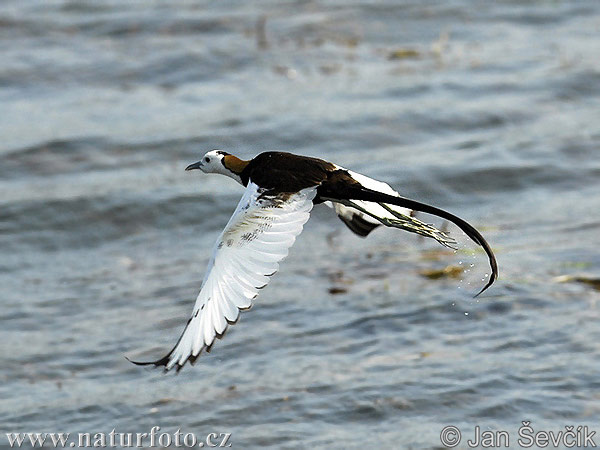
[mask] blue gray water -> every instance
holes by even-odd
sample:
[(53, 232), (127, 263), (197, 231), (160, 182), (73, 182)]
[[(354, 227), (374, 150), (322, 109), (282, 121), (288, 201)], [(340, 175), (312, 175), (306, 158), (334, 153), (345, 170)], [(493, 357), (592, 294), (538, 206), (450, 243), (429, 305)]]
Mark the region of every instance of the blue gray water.
[[(600, 6), (597, 1), (470, 2), (466, 1), (279, 1), (160, 2), (3, 0), (0, 15), (0, 446), (7, 447), (6, 432), (147, 432), (155, 425), (168, 432), (231, 432), (233, 448), (438, 448), (441, 428), (452, 423), (469, 436), (474, 428), (509, 431), (514, 449), (521, 420), (530, 420), (535, 430), (563, 430), (570, 425), (588, 425), (600, 432), (600, 294), (592, 281), (600, 276)], [(223, 177), (183, 172), (184, 167), (215, 147), (249, 158), (268, 148), (321, 157), (391, 184), (405, 195), (450, 210), (480, 228), (497, 253), (501, 279), (478, 300), (472, 298), (487, 270), (486, 258), (463, 238), (457, 254), (398, 230), (378, 229), (365, 241), (351, 234), (326, 208), (317, 208), (278, 274), (253, 307), (213, 350), (176, 376), (131, 365), (123, 356), (141, 359), (158, 358), (173, 346), (190, 312), (213, 243), (241, 196), (241, 187)], [(466, 267), (463, 276), (433, 279), (422, 275), (449, 267)]]

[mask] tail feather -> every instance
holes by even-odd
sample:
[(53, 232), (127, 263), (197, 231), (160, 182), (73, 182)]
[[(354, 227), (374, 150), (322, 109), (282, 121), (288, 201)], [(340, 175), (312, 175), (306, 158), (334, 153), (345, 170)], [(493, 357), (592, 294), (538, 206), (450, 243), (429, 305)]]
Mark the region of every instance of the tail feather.
[(435, 239), (441, 244), (449, 248), (456, 250), (457, 241), (456, 240), (443, 231), (436, 228), (434, 225), (423, 222), (415, 217), (409, 216), (395, 211), (383, 202), (378, 204), (396, 217), (395, 223), (397, 223), (396, 227), (418, 234), (425, 237), (429, 237)]
[(331, 200), (352, 206), (352, 200), (358, 200), (378, 203), (395, 216), (399, 222), (395, 226), (438, 240), (442, 244), (452, 248), (456, 243), (453, 239), (437, 229), (414, 218), (397, 213), (385, 205), (394, 205), (434, 215), (448, 220), (460, 228), (469, 238), (482, 247), (488, 257), (491, 269), (491, 273), (487, 283), (474, 297), (477, 297), (493, 284), (498, 275), (498, 268), (495, 256), (490, 246), (484, 238), (474, 227), (464, 220), (442, 209), (397, 195), (391, 195), (366, 188), (357, 183), (353, 186), (346, 186), (343, 198), (338, 198), (329, 191), (326, 196)]

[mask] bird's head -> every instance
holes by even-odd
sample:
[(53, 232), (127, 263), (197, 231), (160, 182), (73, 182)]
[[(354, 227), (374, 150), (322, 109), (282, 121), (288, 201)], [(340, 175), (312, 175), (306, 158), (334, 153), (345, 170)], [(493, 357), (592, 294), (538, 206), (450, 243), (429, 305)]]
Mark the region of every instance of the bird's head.
[(186, 170), (200, 169), (205, 173), (216, 173), (228, 176), (243, 184), (241, 174), (249, 162), (240, 159), (226, 152), (219, 150), (211, 150), (204, 155), (201, 160), (186, 167)]

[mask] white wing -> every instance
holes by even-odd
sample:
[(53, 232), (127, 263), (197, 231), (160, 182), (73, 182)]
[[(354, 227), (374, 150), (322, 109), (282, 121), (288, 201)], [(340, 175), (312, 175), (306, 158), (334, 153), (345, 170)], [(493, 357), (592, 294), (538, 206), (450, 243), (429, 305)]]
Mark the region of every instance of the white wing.
[[(364, 237), (381, 224), (386, 226), (398, 228), (427, 237), (434, 238), (443, 245), (455, 249), (456, 241), (445, 233), (431, 224), (425, 223), (413, 216), (416, 211), (390, 204), (358, 200), (352, 200), (344, 203), (334, 203), (334, 208), (338, 216), (354, 233)], [(399, 193), (386, 183), (365, 176), (338, 166), (339, 169), (347, 171), (351, 177), (365, 188), (393, 196), (399, 196)]]
[(271, 194), (250, 181), (235, 211), (217, 241), (210, 259), (201, 289), (194, 306), (193, 313), (175, 347), (163, 358), (155, 362), (138, 364), (164, 365), (166, 371), (176, 366), (179, 371), (188, 359), (193, 363), (203, 349), (209, 351), (217, 337), (221, 338), (229, 325), (238, 320), (240, 310), (248, 309), (260, 290), (268, 284), (270, 277), (279, 269), (279, 262), (284, 259), (309, 217), (317, 187), (305, 189), (297, 193)]
[[(337, 215), (352, 231), (360, 236), (365, 237), (374, 229), (378, 226), (382, 224), (380, 220), (374, 218), (374, 216), (384, 219), (396, 220), (396, 216), (377, 203), (355, 200), (352, 202), (372, 215), (365, 214), (354, 207), (350, 207), (339, 203), (335, 203), (327, 202), (328, 205), (334, 208)], [(363, 186), (370, 189), (387, 194), (397, 196), (400, 194), (386, 183), (376, 180), (341, 167), (337, 168), (345, 170), (357, 181)], [(391, 209), (400, 214), (407, 216), (411, 216), (415, 211), (393, 205), (388, 205)]]

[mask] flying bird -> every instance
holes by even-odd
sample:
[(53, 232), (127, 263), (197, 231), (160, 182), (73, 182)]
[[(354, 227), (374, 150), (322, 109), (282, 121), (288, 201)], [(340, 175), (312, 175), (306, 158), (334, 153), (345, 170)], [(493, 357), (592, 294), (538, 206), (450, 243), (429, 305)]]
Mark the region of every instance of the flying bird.
[(217, 173), (231, 177), (246, 188), (232, 216), (216, 242), (191, 317), (173, 349), (161, 359), (148, 362), (132, 362), (139, 365), (164, 366), (165, 372), (175, 367), (179, 371), (188, 360), (193, 364), (203, 350), (209, 351), (217, 338), (222, 338), (229, 325), (237, 322), (241, 311), (249, 309), (261, 289), (265, 287), (308, 220), (313, 205), (324, 203), (333, 208), (340, 219), (357, 235), (364, 237), (380, 225), (397, 228), (435, 239), (446, 247), (455, 248), (456, 241), (443, 231), (414, 217), (414, 210), (438, 216), (452, 222), (484, 250), (488, 257), (491, 268), (489, 279), (478, 295), (492, 285), (498, 274), (496, 259), (488, 243), (476, 229), (464, 220), (444, 210), (401, 196), (387, 184), (354, 172), (324, 160), (281, 152), (264, 152), (249, 160), (242, 160), (222, 150), (211, 150), (201, 160), (188, 166), (186, 170), (199, 169), (206, 173)]

